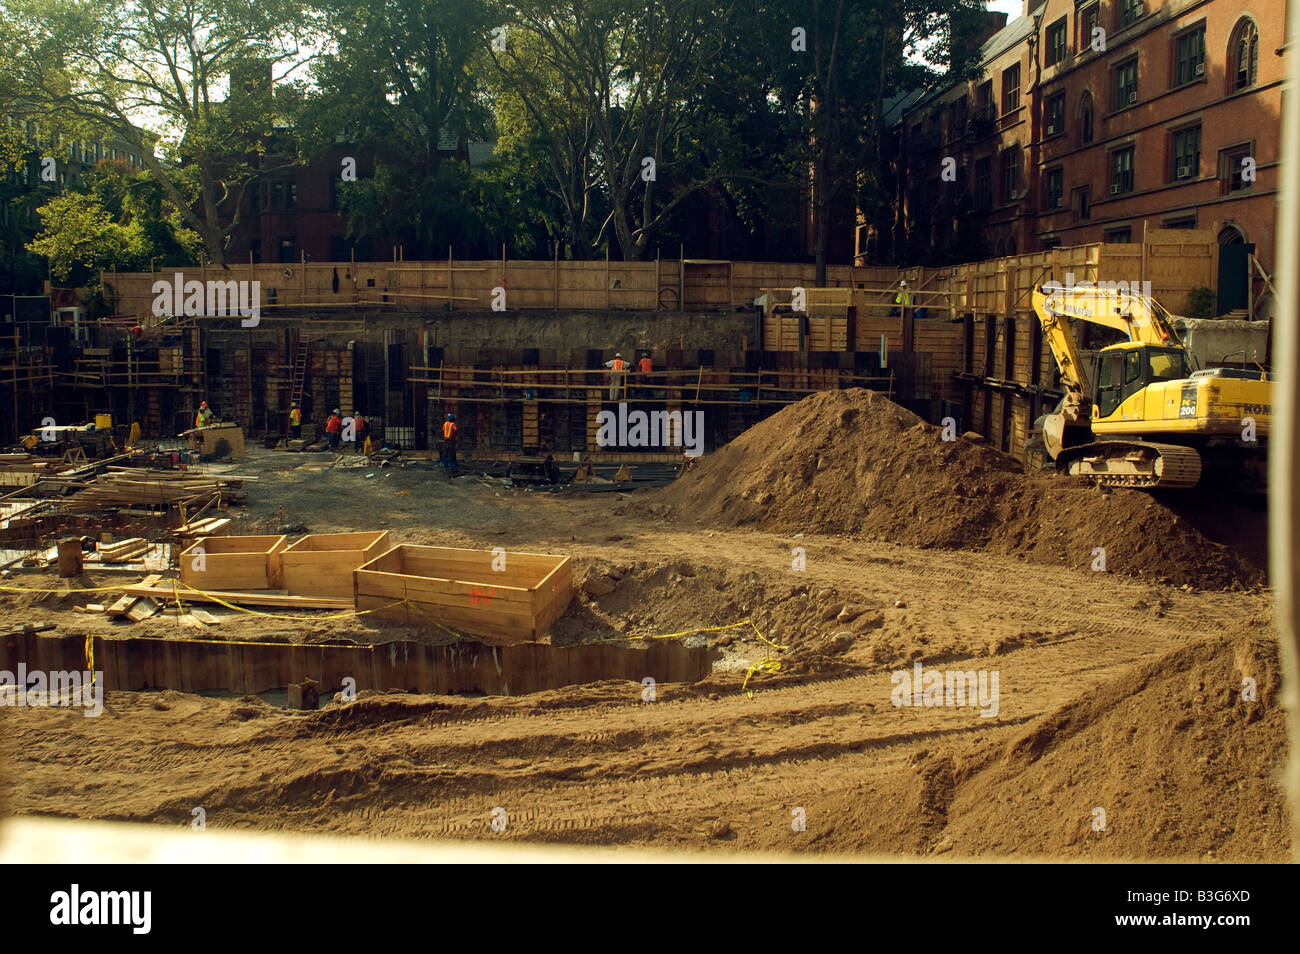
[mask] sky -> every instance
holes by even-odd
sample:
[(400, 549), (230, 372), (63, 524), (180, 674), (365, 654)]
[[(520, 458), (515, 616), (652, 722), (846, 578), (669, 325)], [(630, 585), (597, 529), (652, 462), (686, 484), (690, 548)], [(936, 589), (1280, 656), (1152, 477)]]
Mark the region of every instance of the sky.
[(1022, 15), (1021, 14), (1023, 6), (1022, 0), (990, 0), (987, 4), (988, 9), (1008, 13), (1008, 23)]

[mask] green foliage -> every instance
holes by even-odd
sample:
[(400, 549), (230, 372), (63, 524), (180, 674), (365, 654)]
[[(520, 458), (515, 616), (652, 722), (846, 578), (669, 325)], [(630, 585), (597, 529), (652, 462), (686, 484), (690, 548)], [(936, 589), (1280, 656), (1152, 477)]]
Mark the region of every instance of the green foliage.
[(1218, 305), (1217, 294), (1210, 288), (1202, 286), (1192, 289), (1188, 294), (1186, 318), (1216, 318), (1218, 313)]
[(51, 275), (58, 281), (84, 286), (98, 269), (143, 270), (156, 266), (181, 266), (195, 264), (202, 245), (198, 235), (180, 225), (178, 211), (167, 202), (164, 188), (148, 170), (133, 170), (124, 163), (104, 162), (86, 176), (87, 191), (70, 191), (53, 197), (38, 209), (43, 228), (26, 248), (49, 259)]

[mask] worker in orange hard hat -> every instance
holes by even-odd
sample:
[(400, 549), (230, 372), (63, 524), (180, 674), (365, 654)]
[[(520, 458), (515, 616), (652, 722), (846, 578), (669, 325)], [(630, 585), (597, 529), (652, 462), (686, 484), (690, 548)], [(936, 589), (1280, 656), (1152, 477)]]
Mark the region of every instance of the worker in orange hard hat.
[(195, 428), (208, 426), (214, 421), (215, 416), (209, 407), (207, 401), (202, 401), (195, 418)]

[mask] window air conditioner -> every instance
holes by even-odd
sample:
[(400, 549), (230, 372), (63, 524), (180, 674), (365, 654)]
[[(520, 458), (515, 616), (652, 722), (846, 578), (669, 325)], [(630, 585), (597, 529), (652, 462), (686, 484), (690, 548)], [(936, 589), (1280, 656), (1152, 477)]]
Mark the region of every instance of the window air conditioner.
[(1189, 174), (1189, 165), (1181, 163), (1176, 166), (1176, 178), (1186, 178)]
[(1048, 135), (1055, 135), (1057, 131), (1055, 124), (1048, 124), (1046, 131)]
[(1117, 195), (1119, 192), (1119, 184), (1112, 184), (1110, 188), (1110, 195)]
[(1194, 75), (1199, 77), (1203, 75), (1205, 67), (1203, 62), (1198, 62), (1194, 68)]
[(1136, 90), (1134, 90), (1129, 92), (1128, 99), (1128, 104), (1132, 105), (1136, 103), (1137, 99), (1137, 94)]

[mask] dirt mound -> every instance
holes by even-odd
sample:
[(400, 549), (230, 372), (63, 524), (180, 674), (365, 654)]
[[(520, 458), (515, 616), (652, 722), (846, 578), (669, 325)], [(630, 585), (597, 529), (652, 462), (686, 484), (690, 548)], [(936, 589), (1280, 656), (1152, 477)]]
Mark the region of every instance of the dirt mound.
[[(838, 795), (817, 807), (818, 813), (844, 819), (825, 845), (840, 850), (883, 850), (881, 835), (898, 836), (909, 851), (921, 854), (1022, 854), (1104, 858), (1134, 857), (1230, 861), (1284, 861), (1289, 840), (1285, 797), (1279, 786), (1287, 748), (1276, 645), (1267, 639), (1242, 637), (1196, 642), (1134, 669), (1030, 723), (1008, 742), (1000, 739), (971, 747), (932, 747), (913, 758), (910, 773), (886, 788)], [(1243, 679), (1254, 680), (1255, 699), (1243, 699)]]
[(1128, 491), (1102, 492), (1077, 479), (1027, 474), (1016, 459), (969, 439), (942, 440), (942, 431), (873, 391), (854, 389), (821, 392), (779, 411), (705, 459), (662, 493), (659, 501), (675, 506), (679, 518), (713, 526), (749, 526), (775, 532), (844, 534), (917, 547), (991, 551), (1082, 569), (1103, 569), (1114, 572), (1218, 589), (1262, 583), (1263, 573), (1229, 549), (1208, 539), (1187, 521), (1146, 493)]

